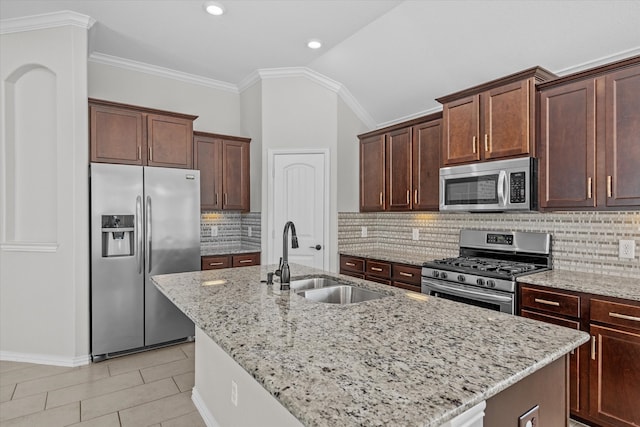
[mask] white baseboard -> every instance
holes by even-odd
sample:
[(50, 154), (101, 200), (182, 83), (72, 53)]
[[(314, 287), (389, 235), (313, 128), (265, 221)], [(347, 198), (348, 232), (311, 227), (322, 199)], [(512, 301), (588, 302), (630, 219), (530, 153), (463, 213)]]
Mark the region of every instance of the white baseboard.
[(0, 360), (5, 361), (11, 361), (58, 366), (71, 367), (75, 367), (89, 364), (91, 360), (90, 355), (79, 356), (70, 358), (52, 355), (21, 353), (6, 351), (0, 351)]
[(220, 426), (215, 419), (213, 415), (206, 406), (204, 402), (197, 389), (194, 387), (192, 390), (192, 400), (197, 409), (205, 423), (207, 427), (220, 427)]

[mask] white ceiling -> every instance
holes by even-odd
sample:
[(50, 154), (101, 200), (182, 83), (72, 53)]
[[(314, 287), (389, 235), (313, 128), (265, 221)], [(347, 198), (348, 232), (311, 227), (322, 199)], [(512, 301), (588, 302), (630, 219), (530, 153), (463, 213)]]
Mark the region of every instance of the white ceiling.
[[(378, 127), (440, 109), (435, 98), (536, 65), (560, 74), (640, 53), (640, 0), (597, 0), (589, 1), (567, 0), (406, 0), (218, 0), (228, 11), (221, 17), (208, 16), (203, 10), (204, 0), (39, 0), (1, 0), (0, 17), (4, 19), (68, 10), (88, 15), (97, 20), (90, 33), (90, 53), (104, 54), (191, 74), (237, 86), (260, 68), (306, 67), (342, 84), (370, 117), (369, 123)], [(306, 47), (307, 39), (320, 38), (325, 45), (315, 52)]]

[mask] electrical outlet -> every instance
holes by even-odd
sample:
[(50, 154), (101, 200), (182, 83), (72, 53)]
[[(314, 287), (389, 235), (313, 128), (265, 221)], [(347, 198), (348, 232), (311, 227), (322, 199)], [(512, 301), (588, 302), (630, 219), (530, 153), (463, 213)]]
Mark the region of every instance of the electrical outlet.
[(252, 227), (250, 226), (248, 226), (248, 230), (247, 231), (248, 237), (252, 237)]
[(417, 228), (413, 228), (412, 231), (412, 239), (415, 240), (419, 240), (419, 229)]
[(619, 240), (619, 259), (634, 259), (635, 255), (635, 240)]
[(518, 427), (538, 427), (539, 411), (539, 405), (535, 406), (528, 411), (519, 417)]
[(238, 391), (236, 382), (232, 380), (231, 383), (231, 401), (234, 406), (237, 406), (238, 404)]
[(368, 235), (368, 231), (366, 226), (362, 226), (361, 229), (361, 237), (366, 238)]
[(217, 225), (214, 225), (210, 226), (210, 233), (212, 237), (217, 237), (218, 235), (218, 227)]

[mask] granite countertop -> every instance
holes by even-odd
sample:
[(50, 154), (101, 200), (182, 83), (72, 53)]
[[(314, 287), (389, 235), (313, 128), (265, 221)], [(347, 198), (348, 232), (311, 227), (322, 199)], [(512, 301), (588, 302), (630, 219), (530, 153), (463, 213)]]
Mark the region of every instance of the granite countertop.
[(640, 279), (636, 278), (614, 276), (589, 273), (574, 272), (565, 270), (552, 270), (520, 277), (517, 282), (545, 286), (559, 289), (627, 299), (629, 300), (640, 301)]
[(439, 256), (422, 253), (373, 249), (369, 249), (355, 250), (350, 249), (339, 251), (341, 255), (353, 256), (357, 257), (373, 259), (398, 263), (402, 263), (421, 267), (423, 263), (443, 258), (443, 256)]
[(194, 321), (196, 325), (226, 352), (291, 413), (307, 426), (337, 426), (388, 425), (439, 426), (569, 352), (588, 340), (589, 336), (583, 332), (411, 292), (367, 281), (292, 264), (292, 279), (318, 274), (386, 293), (389, 297), (348, 305), (337, 305), (312, 302), (290, 291), (280, 291), (277, 284), (270, 286), (259, 282), (276, 266), (258, 266), (154, 276), (152, 280), (161, 291)]
[(201, 245), (201, 256), (209, 256), (222, 255), (239, 254), (248, 253), (261, 252), (261, 248), (252, 246), (238, 245), (228, 246), (216, 244), (210, 245)]

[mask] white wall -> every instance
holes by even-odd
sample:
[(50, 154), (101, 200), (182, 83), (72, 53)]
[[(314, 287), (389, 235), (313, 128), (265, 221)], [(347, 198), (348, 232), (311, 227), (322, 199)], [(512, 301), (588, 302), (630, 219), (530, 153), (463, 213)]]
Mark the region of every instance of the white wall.
[(88, 16), (84, 26), (67, 25), (44, 29), (0, 34), (2, 94), (0, 98), (3, 113), (0, 140), (0, 220), (0, 358), (65, 365), (83, 364), (89, 360), (89, 295), (88, 160), (87, 75), (87, 38)]
[(89, 85), (88, 89), (89, 97), (179, 113), (194, 115), (198, 116), (194, 123), (194, 130), (240, 136), (246, 136), (242, 131), (240, 123), (240, 98), (238, 93), (179, 80), (115, 66), (89, 61), (88, 70)]
[[(266, 153), (271, 149), (312, 148), (329, 148), (330, 158), (330, 188), (329, 219), (330, 241), (327, 249), (330, 254), (337, 254), (337, 140), (338, 94), (305, 77), (277, 77), (262, 80), (262, 144), (263, 152), (262, 175), (262, 211), (266, 213), (262, 215), (262, 246), (263, 254), (268, 259), (267, 249), (269, 230), (267, 206), (269, 201), (266, 201), (268, 176)], [(331, 256), (327, 269), (336, 271), (337, 256)]]
[(338, 101), (338, 138), (337, 147), (338, 151), (337, 178), (338, 185), (337, 204), (337, 208), (338, 212), (359, 212), (359, 142), (357, 135), (366, 132), (370, 130), (345, 103), (341, 98)]

